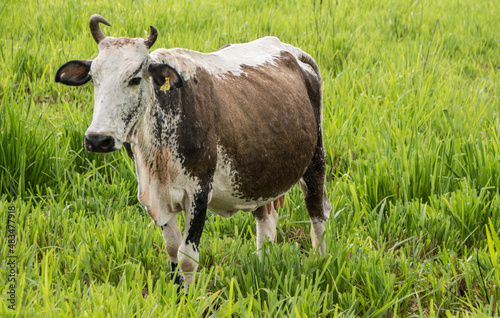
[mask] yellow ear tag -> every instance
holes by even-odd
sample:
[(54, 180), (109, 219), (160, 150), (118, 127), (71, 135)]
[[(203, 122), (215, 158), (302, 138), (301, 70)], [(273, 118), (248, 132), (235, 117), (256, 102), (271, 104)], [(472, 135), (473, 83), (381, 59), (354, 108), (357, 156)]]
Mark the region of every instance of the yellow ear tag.
[(169, 77), (167, 77), (165, 78), (165, 82), (160, 88), (160, 90), (165, 91), (165, 90), (169, 90), (170, 88), (170, 84)]

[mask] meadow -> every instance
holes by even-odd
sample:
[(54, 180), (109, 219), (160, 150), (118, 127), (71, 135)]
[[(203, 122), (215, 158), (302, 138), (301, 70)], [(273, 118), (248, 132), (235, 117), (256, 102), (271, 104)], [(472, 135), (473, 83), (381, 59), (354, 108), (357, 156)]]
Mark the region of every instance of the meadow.
[[(0, 5), (0, 229), (0, 317), (487, 317), (500, 315), (500, 107), (500, 1), (421, 0), (361, 1), (348, 0), (180, 1), (176, 0), (64, 1), (4, 0)], [(300, 189), (296, 186), (288, 194), (279, 215), (277, 240), (259, 260), (255, 252), (255, 224), (251, 214), (241, 212), (226, 220), (209, 212), (202, 239), (199, 269), (186, 295), (170, 280), (169, 264), (160, 231), (137, 201), (137, 184), (133, 164), (124, 150), (106, 155), (90, 154), (83, 149), (83, 135), (92, 118), (93, 85), (75, 88), (54, 83), (55, 72), (66, 60), (95, 58), (98, 51), (88, 27), (88, 18), (97, 12), (113, 24), (102, 29), (107, 36), (145, 37), (151, 24), (158, 28), (159, 36), (154, 48), (182, 47), (204, 52), (214, 51), (226, 43), (241, 43), (271, 34), (308, 52), (316, 59), (322, 73), (324, 100), (324, 135), (327, 154), (327, 193), (333, 207), (326, 234), (327, 256), (321, 256), (311, 250), (308, 218)]]

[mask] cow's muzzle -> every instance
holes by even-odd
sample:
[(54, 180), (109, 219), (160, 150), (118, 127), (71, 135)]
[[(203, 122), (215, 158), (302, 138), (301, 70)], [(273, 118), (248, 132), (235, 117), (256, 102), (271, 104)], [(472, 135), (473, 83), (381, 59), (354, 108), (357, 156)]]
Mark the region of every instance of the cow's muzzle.
[(84, 140), (84, 146), (87, 151), (97, 153), (107, 153), (115, 151), (121, 148), (121, 144), (118, 142), (114, 136), (105, 134), (86, 134)]

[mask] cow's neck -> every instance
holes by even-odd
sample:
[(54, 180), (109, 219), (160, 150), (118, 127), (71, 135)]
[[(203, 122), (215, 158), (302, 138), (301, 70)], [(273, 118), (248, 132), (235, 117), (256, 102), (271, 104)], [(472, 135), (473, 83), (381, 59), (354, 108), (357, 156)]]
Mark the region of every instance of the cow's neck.
[(168, 182), (173, 182), (177, 174), (174, 165), (178, 158), (177, 153), (177, 143), (175, 131), (181, 115), (175, 113), (175, 107), (167, 107), (172, 105), (165, 104), (166, 97), (178, 97), (173, 95), (177, 95), (170, 92), (165, 93), (160, 91), (145, 101), (146, 107), (144, 114), (137, 124), (135, 131), (133, 151), (138, 165), (137, 168), (144, 169), (147, 171), (140, 174), (146, 173), (159, 178), (161, 183)]
[(158, 221), (160, 217), (158, 197), (170, 198), (168, 207), (164, 207), (165, 211), (176, 212), (181, 211), (181, 206), (177, 196), (171, 193), (174, 184), (178, 181), (178, 178), (182, 173), (179, 167), (179, 162), (177, 154), (177, 142), (175, 134), (176, 127), (179, 116), (174, 114), (164, 107), (160, 107), (157, 102), (150, 102), (148, 105), (143, 116), (138, 123), (135, 129), (134, 135), (133, 150), (139, 187), (138, 197), (140, 202), (147, 207), (148, 212), (155, 221)]
[(172, 154), (177, 155), (176, 147), (177, 141), (175, 132), (180, 119), (180, 115), (173, 106), (165, 103), (165, 99), (168, 99), (168, 96), (178, 95), (168, 92), (159, 91), (148, 103), (144, 115), (140, 121), (137, 128), (137, 145), (143, 153), (146, 159), (150, 159), (159, 151), (163, 152), (167, 151)]

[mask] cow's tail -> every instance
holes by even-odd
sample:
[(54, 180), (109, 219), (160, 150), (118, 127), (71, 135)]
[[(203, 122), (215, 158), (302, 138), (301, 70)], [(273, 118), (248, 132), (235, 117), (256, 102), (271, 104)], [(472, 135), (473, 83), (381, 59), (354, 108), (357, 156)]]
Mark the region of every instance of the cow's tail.
[(328, 198), (325, 185), (326, 163), (326, 154), (323, 137), (322, 129), (323, 107), (321, 78), (318, 66), (313, 58), (302, 50), (296, 49), (296, 56), (302, 69), (302, 75), (306, 85), (309, 97), (317, 123), (317, 143), (315, 151), (310, 163), (301, 180), (300, 184), (304, 194), (307, 210), (311, 220), (311, 231), (313, 246), (316, 246), (321, 253), (326, 253), (326, 248), (325, 241), (320, 239), (325, 230), (325, 222), (328, 220), (331, 208), (331, 204)]
[(315, 60), (307, 53), (298, 48), (294, 47), (290, 45), (292, 53), (293, 53), (299, 62), (303, 63), (302, 68), (304, 71), (304, 75), (305, 79), (308, 83), (308, 92), (314, 111), (318, 127), (318, 146), (322, 147), (323, 143), (322, 138), (322, 128), (323, 110), (322, 103), (323, 105), (322, 94), (322, 84), (320, 71), (318, 66)]
[(318, 88), (316, 94), (319, 94), (319, 100), (315, 103), (314, 107), (318, 109), (318, 114), (317, 118), (318, 128), (321, 134), (322, 127), (323, 111), (322, 88), (322, 83), (320, 71), (318, 66), (315, 60), (307, 53), (301, 50), (301, 54), (299, 56), (299, 60), (304, 63), (310, 66), (313, 70), (317, 77), (318, 84)]
[(310, 66), (313, 70), (316, 75), (320, 85), (321, 85), (321, 76), (319, 68), (315, 60), (307, 53), (299, 49), (296, 51), (299, 51), (297, 55), (298, 60)]

